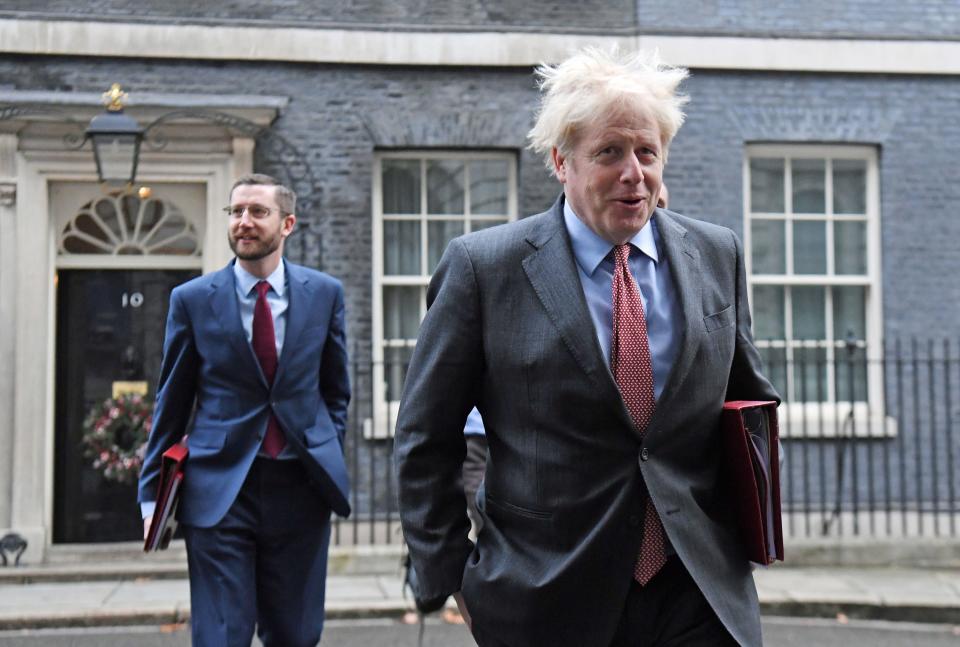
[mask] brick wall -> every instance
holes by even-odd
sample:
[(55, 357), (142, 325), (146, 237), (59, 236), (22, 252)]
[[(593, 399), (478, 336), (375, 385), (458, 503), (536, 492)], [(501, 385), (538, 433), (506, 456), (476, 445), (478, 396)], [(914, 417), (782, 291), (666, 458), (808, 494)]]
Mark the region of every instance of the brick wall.
[[(519, 161), (519, 210), (524, 215), (547, 209), (560, 188), (525, 146), (537, 93), (529, 69), (396, 68), (272, 63), (215, 63), (10, 56), (0, 59), (0, 86), (13, 89), (99, 92), (117, 80), (132, 94), (147, 91), (192, 94), (257, 94), (290, 96), (290, 104), (273, 128), (305, 154), (322, 190), (317, 213), (305, 214), (322, 237), (324, 269), (343, 280), (346, 290), (349, 341), (356, 361), (369, 361), (371, 336), (372, 162), (376, 148), (491, 148), (516, 151)], [(746, 142), (844, 142), (875, 145), (879, 149), (883, 248), (882, 262), (885, 333), (888, 338), (955, 335), (960, 314), (960, 283), (956, 279), (960, 249), (960, 220), (955, 213), (960, 197), (955, 151), (960, 150), (960, 123), (955, 114), (960, 101), (960, 81), (946, 77), (786, 74), (695, 71), (685, 88), (692, 98), (687, 122), (674, 142), (665, 176), (671, 190), (671, 206), (683, 213), (742, 231), (742, 161)], [(359, 443), (354, 478), (360, 493), (360, 511), (385, 492), (369, 493), (365, 484), (376, 480), (389, 461), (389, 444)], [(354, 382), (358, 402), (369, 401), (370, 383)], [(275, 161), (258, 157), (257, 169), (268, 169)], [(352, 418), (358, 425), (364, 414)]]
[(871, 0), (806, 0), (800, 2), (782, 0), (637, 0), (637, 21), (641, 33), (678, 33), (788, 37), (793, 36), (821, 37), (938, 38), (954, 40), (960, 36), (960, 7), (955, 0), (909, 0), (876, 2)]
[[(960, 147), (960, 122), (956, 119), (960, 82), (946, 77), (695, 72), (684, 88), (691, 96), (688, 120), (675, 140), (666, 172), (673, 207), (686, 214), (742, 230), (742, 163), (745, 142), (842, 142), (877, 145), (880, 160), (885, 326), (886, 336), (950, 334), (960, 316), (960, 284), (955, 280), (960, 254), (960, 219), (953, 213), (960, 202), (955, 153)], [(430, 69), (339, 66), (47, 59), (20, 57), (0, 61), (0, 86), (22, 89), (48, 89), (96, 92), (119, 80), (133, 94), (139, 91), (198, 93), (257, 93), (291, 96), (291, 103), (274, 128), (306, 154), (322, 189), (320, 213), (310, 214), (322, 236), (324, 268), (347, 283), (351, 337), (364, 345), (369, 340), (372, 158), (376, 148), (483, 148), (515, 151), (519, 157), (520, 214), (539, 212), (549, 206), (560, 188), (526, 147), (525, 134), (532, 122), (536, 91), (529, 69)], [(269, 160), (258, 159), (258, 167), (269, 166)]]
[(745, 142), (850, 143), (877, 145), (879, 153), (881, 201), (882, 268), (885, 338), (955, 335), (960, 308), (960, 284), (954, 279), (960, 265), (960, 219), (954, 215), (960, 196), (955, 150), (960, 149), (960, 123), (954, 114), (960, 98), (960, 82), (953, 78), (856, 75), (713, 73), (695, 71), (685, 88), (693, 98), (688, 107), (689, 118), (675, 140), (666, 174), (673, 206), (687, 215), (727, 225), (742, 234), (742, 163)]
[[(520, 212), (529, 213), (546, 209), (559, 192), (559, 186), (549, 180), (541, 162), (525, 149), (525, 135), (531, 124), (535, 88), (530, 73), (511, 70), (465, 69), (461, 70), (266, 64), (199, 64), (195, 63), (52, 58), (0, 58), (0, 87), (22, 89), (99, 92), (118, 80), (131, 95), (145, 91), (193, 94), (242, 93), (291, 96), (290, 104), (273, 128), (305, 153), (322, 192), (320, 213), (299, 215), (312, 221), (322, 235), (324, 269), (346, 283), (350, 338), (364, 346), (370, 341), (372, 166), (374, 149), (405, 147), (462, 148), (471, 145), (514, 151), (519, 155)], [(257, 158), (256, 166), (264, 170), (271, 161)]]

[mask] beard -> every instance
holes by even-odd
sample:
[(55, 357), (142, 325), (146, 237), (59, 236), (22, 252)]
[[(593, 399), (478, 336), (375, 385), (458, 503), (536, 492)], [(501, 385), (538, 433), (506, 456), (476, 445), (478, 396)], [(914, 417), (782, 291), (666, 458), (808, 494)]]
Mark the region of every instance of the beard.
[(239, 259), (249, 261), (256, 261), (266, 257), (274, 252), (279, 248), (282, 239), (278, 231), (268, 238), (260, 237), (253, 241), (248, 241), (248, 243), (242, 251), (238, 249), (238, 240), (233, 234), (228, 232), (228, 242), (230, 247), (233, 252)]

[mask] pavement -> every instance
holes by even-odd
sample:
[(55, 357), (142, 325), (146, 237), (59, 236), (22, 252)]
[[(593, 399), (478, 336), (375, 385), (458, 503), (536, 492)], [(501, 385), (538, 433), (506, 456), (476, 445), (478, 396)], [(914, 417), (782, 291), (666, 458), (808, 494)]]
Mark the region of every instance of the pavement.
[[(763, 615), (877, 619), (901, 621), (960, 624), (960, 541), (912, 544), (907, 551), (901, 543), (792, 546), (786, 551), (790, 561), (754, 571)], [(165, 554), (140, 557), (128, 549), (102, 553), (76, 561), (56, 560), (41, 565), (0, 568), (0, 630), (64, 627), (180, 624), (189, 620), (189, 591), (183, 547), (175, 547)], [(399, 617), (412, 608), (412, 601), (402, 590), (399, 547), (364, 547), (332, 548), (327, 587), (327, 618)]]

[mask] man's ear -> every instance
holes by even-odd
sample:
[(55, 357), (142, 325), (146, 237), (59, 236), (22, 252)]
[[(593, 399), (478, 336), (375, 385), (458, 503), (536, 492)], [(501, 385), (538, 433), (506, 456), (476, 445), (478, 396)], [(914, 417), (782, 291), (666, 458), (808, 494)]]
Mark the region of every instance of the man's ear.
[(553, 147), (551, 153), (555, 175), (561, 183), (566, 183), (566, 157), (559, 151), (557, 147)]
[(295, 226), (296, 220), (296, 216), (293, 214), (289, 214), (284, 217), (281, 230), (284, 236), (285, 237), (290, 235), (293, 231)]

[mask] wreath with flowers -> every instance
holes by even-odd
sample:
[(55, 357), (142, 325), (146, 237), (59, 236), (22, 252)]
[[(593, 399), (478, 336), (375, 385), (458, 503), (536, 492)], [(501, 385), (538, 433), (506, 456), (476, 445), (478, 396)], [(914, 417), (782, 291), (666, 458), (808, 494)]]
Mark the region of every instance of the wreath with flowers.
[(152, 424), (153, 402), (138, 394), (128, 394), (113, 398), (108, 398), (91, 409), (83, 423), (82, 443), (85, 457), (92, 460), (92, 467), (101, 473), (107, 480), (123, 483), (133, 483), (138, 478), (146, 450), (146, 443)]

